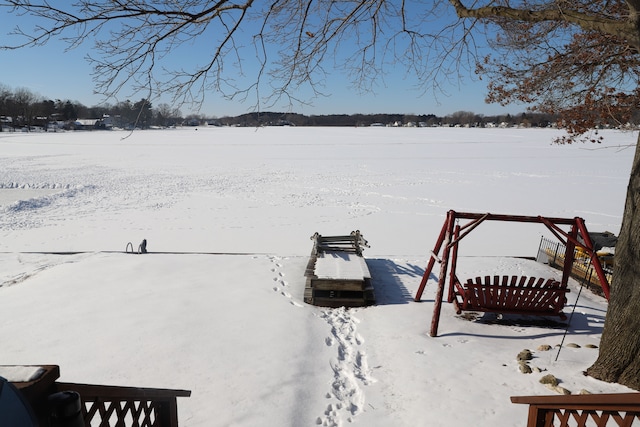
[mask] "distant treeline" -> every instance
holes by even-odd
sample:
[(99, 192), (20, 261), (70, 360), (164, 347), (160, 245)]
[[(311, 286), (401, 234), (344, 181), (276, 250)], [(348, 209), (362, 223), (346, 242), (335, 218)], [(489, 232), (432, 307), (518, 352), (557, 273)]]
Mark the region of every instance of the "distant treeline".
[(0, 84), (0, 130), (38, 127), (42, 128), (59, 127), (74, 128), (74, 124), (79, 120), (97, 119), (97, 123), (104, 124), (103, 118), (110, 117), (109, 123), (121, 127), (129, 127), (135, 124), (140, 127), (165, 126), (180, 124), (185, 120), (179, 110), (172, 108), (166, 104), (161, 104), (154, 109), (149, 101), (142, 99), (136, 103), (128, 100), (111, 105), (110, 104), (88, 107), (76, 101), (66, 100), (52, 100), (41, 97), (26, 89), (11, 90)]
[(489, 125), (545, 127), (551, 126), (555, 120), (554, 116), (543, 114), (535, 114), (523, 113), (515, 115), (508, 114), (488, 116), (466, 111), (461, 111), (445, 116), (437, 116), (433, 114), (418, 115), (414, 114), (353, 114), (305, 115), (294, 113), (282, 113), (272, 112), (250, 113), (234, 117), (225, 117), (215, 120), (215, 124), (230, 126), (283, 126), (287, 125), (298, 126), (347, 126), (351, 127), (362, 126), (420, 126), (424, 127), (439, 126), (485, 126)]
[[(69, 100), (50, 100), (39, 96), (26, 89), (11, 90), (0, 84), (0, 130), (63, 127), (70, 129), (105, 128), (103, 127), (138, 128), (215, 125), (220, 126), (346, 126), (350, 127), (363, 126), (419, 126), (423, 127), (440, 126), (505, 126), (548, 127), (554, 124), (556, 117), (548, 114), (527, 113), (494, 115), (486, 115), (465, 111), (460, 111), (444, 116), (438, 116), (434, 114), (344, 114), (306, 115), (294, 113), (272, 112), (256, 112), (221, 118), (192, 114), (185, 116), (176, 108), (164, 103), (154, 107), (145, 98), (133, 103), (128, 100), (111, 105), (88, 107), (78, 102)], [(633, 123), (640, 124), (640, 116)]]

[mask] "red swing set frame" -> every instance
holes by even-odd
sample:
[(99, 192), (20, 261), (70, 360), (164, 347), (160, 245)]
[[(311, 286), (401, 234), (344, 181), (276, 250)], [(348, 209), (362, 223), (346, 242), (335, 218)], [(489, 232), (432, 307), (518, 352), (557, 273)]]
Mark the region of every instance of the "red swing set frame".
[[(565, 293), (574, 262), (574, 248), (581, 247), (590, 258), (607, 300), (609, 299), (609, 285), (582, 218), (557, 218), (551, 217), (459, 212), (449, 210), (414, 299), (419, 303), (436, 261), (441, 263), (430, 333), (433, 338), (437, 336), (446, 279), (448, 272), (450, 283), (447, 298), (449, 302), (453, 302), (458, 312), (462, 310), (485, 311), (504, 313), (548, 315), (556, 315), (565, 318), (561, 310), (566, 302)], [(471, 279), (463, 286), (455, 275), (459, 242), (484, 221), (497, 221), (531, 223), (540, 223), (546, 226), (557, 239), (566, 245), (566, 249), (561, 282), (541, 279), (513, 278), (494, 276), (493, 283), (488, 275), (483, 284), (479, 277), (474, 284)], [(559, 226), (570, 226), (570, 232), (563, 231)], [(463, 226), (455, 224), (461, 220), (469, 220)]]

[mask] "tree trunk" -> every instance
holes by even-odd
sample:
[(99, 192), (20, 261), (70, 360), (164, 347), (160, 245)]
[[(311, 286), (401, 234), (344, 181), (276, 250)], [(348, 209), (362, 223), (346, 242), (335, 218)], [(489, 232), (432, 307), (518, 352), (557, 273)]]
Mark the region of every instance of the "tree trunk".
[(611, 286), (610, 299), (601, 340), (598, 359), (587, 371), (588, 375), (607, 382), (616, 382), (640, 391), (640, 135), (639, 135), (629, 181), (621, 229), (616, 247), (614, 262), (614, 278)]

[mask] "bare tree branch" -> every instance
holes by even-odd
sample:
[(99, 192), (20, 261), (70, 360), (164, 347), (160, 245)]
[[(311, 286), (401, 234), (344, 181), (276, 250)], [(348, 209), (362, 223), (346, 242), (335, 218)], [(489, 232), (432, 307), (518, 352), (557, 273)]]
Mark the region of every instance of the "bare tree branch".
[(537, 23), (547, 21), (561, 22), (575, 25), (586, 31), (597, 31), (604, 34), (609, 34), (626, 39), (633, 46), (640, 48), (640, 36), (638, 30), (639, 21), (636, 13), (628, 15), (627, 19), (609, 18), (592, 13), (583, 12), (579, 10), (563, 6), (576, 5), (576, 3), (566, 3), (562, 5), (557, 2), (549, 2), (549, 5), (538, 9), (524, 7), (516, 8), (492, 4), (485, 6), (469, 8), (463, 5), (462, 0), (449, 0), (454, 7), (458, 16), (462, 18), (487, 19), (503, 18), (509, 20)]
[[(403, 0), (400, 4), (386, 0), (349, 0), (337, 2), (328, 0), (272, 0), (267, 3), (257, 3), (252, 0), (187, 1), (163, 0), (158, 1), (80, 0), (67, 6), (52, 6), (47, 0), (3, 0), (0, 5), (16, 15), (28, 15), (37, 20), (34, 28), (24, 29), (17, 27), (13, 32), (20, 42), (0, 48), (11, 49), (43, 45), (53, 38), (63, 39), (70, 50), (82, 45), (94, 44), (88, 58), (94, 69), (95, 92), (114, 98), (126, 89), (135, 93), (173, 94), (172, 103), (201, 104), (207, 92), (216, 91), (228, 97), (245, 99), (251, 92), (258, 96), (253, 106), (272, 105), (281, 100), (291, 103), (304, 103), (310, 101), (301, 89), (310, 89), (311, 97), (324, 96), (323, 81), (337, 70), (343, 70), (352, 84), (363, 91), (370, 91), (384, 78), (385, 68), (401, 64), (414, 75), (421, 90), (429, 86), (440, 91), (442, 82), (455, 79), (462, 66), (469, 72), (476, 56), (472, 34), (473, 24), (466, 29), (463, 20), (443, 28), (437, 25), (439, 0), (426, 10), (423, 4)], [(195, 39), (211, 39), (210, 52), (201, 52), (203, 63), (182, 68), (169, 67), (168, 60), (176, 51), (186, 48)], [(254, 61), (259, 65), (254, 75), (245, 77), (245, 66)], [(459, 40), (455, 34), (460, 28), (465, 35)], [(248, 41), (253, 42), (253, 51), (249, 50)]]

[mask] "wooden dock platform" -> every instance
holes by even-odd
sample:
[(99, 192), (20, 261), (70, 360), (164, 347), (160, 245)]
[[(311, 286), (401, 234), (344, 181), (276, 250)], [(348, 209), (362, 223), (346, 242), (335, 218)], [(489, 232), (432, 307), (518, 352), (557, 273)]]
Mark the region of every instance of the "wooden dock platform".
[(333, 307), (357, 307), (375, 304), (375, 296), (371, 281), (371, 276), (366, 261), (362, 255), (362, 250), (369, 245), (358, 230), (349, 235), (341, 236), (322, 236), (316, 233), (310, 238), (314, 241), (313, 249), (305, 272), (306, 282), (304, 297), (305, 302), (316, 306)]

